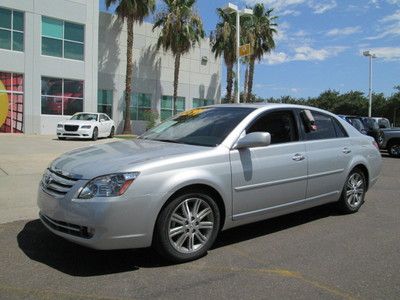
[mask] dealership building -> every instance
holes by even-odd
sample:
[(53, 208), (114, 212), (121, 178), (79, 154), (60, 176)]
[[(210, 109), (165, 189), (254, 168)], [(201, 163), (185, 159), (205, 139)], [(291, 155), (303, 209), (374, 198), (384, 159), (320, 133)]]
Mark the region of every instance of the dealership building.
[[(55, 134), (56, 124), (77, 112), (83, 111), (108, 113), (116, 123), (117, 132), (122, 131), (123, 123), (126, 59), (126, 42), (127, 32), (125, 24), (114, 15), (99, 12), (99, 0), (0, 0), (0, 132), (36, 134)], [(178, 97), (174, 103), (173, 92), (174, 58), (171, 53), (155, 49), (159, 30), (152, 30), (152, 24), (145, 22), (134, 26), (133, 75), (131, 102), (131, 118), (134, 132), (140, 134), (145, 130), (148, 117), (151, 110), (161, 121), (187, 109), (220, 102), (220, 86), (221, 62), (211, 53), (208, 39), (204, 40), (189, 53), (182, 57), (179, 80)]]

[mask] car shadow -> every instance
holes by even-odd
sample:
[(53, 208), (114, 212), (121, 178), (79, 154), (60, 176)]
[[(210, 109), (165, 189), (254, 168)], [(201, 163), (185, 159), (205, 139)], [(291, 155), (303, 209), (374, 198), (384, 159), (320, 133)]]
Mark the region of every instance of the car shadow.
[[(24, 227), (17, 236), (19, 248), (31, 259), (44, 264), (61, 272), (74, 276), (86, 277), (133, 271), (143, 268), (158, 268), (172, 265), (160, 256), (151, 248), (141, 249), (113, 250), (103, 251), (90, 249), (73, 243), (63, 239), (47, 230), (41, 222), (37, 219), (26, 223)], [(249, 240), (320, 219), (337, 215), (331, 204), (318, 207), (264, 221), (242, 226), (225, 231), (220, 234), (212, 249), (215, 249)]]

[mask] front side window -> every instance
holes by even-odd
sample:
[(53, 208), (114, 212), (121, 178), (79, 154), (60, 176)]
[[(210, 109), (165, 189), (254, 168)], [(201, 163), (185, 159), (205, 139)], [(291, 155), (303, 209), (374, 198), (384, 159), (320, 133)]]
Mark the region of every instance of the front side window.
[(311, 112), (314, 118), (316, 127), (315, 130), (307, 131), (305, 133), (306, 140), (311, 140), (330, 139), (338, 137), (335, 128), (335, 121), (332, 117), (318, 112), (313, 111)]
[(100, 113), (104, 113), (111, 117), (112, 117), (113, 97), (113, 91), (111, 90), (107, 90), (101, 89), (99, 90), (98, 91), (98, 112)]
[(84, 25), (78, 24), (56, 19), (43, 16), (42, 19), (42, 54), (52, 56), (78, 60), (84, 60)]
[(147, 139), (168, 142), (214, 147), (219, 145), (238, 124), (250, 113), (255, 109), (252, 108), (236, 107), (209, 107), (207, 108), (199, 108), (186, 111), (170, 119), (151, 129), (141, 136), (142, 139)]
[(298, 134), (297, 127), (294, 116), (292, 111), (276, 111), (267, 113), (261, 116), (254, 121), (246, 131), (247, 134), (253, 132), (266, 132), (270, 133), (271, 137), (271, 144), (275, 144), (291, 142), (298, 141)]
[(192, 103), (193, 108), (195, 108), (199, 107), (212, 105), (214, 104), (214, 100), (212, 99), (193, 98), (193, 105)]
[(0, 48), (3, 49), (18, 51), (24, 51), (24, 13), (14, 10), (12, 10), (0, 7)]
[(163, 95), (161, 101), (161, 121), (163, 121), (181, 112), (185, 111), (185, 97), (176, 97), (176, 100), (174, 104), (174, 98), (173, 96), (169, 96)]
[(84, 82), (80, 80), (75, 80), (65, 79), (46, 77), (42, 77), (41, 84), (41, 114), (60, 115), (72, 115), (83, 110), (83, 86)]

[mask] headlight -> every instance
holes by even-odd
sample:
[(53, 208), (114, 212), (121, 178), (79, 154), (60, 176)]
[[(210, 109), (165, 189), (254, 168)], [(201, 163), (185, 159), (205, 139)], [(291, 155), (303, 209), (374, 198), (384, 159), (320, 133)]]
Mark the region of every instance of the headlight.
[(57, 127), (58, 128), (63, 128), (63, 125), (62, 124), (58, 124)]
[(88, 183), (86, 185), (79, 194), (78, 198), (83, 199), (89, 199), (95, 197), (108, 197), (119, 196), (123, 194), (137, 177), (139, 174), (139, 172), (131, 172), (129, 173), (123, 173), (107, 175), (95, 178)]
[(91, 125), (82, 125), (81, 128), (84, 129), (90, 129), (91, 127)]

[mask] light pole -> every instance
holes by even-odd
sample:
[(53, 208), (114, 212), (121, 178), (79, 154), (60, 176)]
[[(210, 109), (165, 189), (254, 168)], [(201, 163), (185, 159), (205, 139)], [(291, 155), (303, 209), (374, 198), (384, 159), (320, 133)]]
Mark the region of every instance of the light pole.
[(237, 92), (236, 99), (236, 103), (240, 103), (240, 56), (239, 52), (240, 42), (240, 16), (245, 14), (252, 15), (253, 11), (250, 9), (245, 8), (241, 10), (239, 10), (238, 6), (234, 4), (230, 3), (228, 3), (228, 4), (223, 10), (229, 13), (236, 13), (236, 58), (237, 62), (236, 83), (236, 88)]
[(369, 57), (369, 102), (368, 113), (368, 117), (371, 117), (372, 115), (372, 59), (377, 57), (377, 56), (369, 51), (364, 51), (363, 54), (364, 56)]

